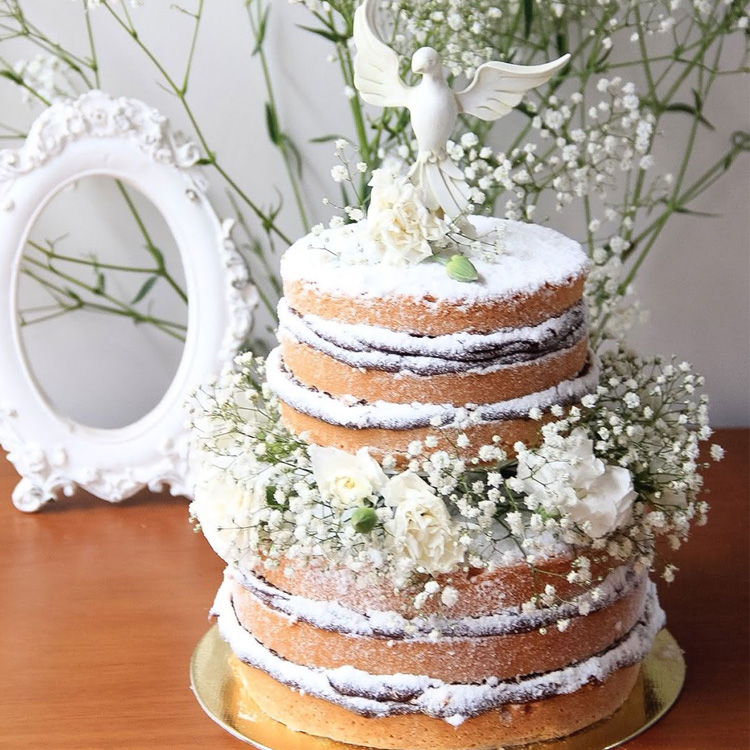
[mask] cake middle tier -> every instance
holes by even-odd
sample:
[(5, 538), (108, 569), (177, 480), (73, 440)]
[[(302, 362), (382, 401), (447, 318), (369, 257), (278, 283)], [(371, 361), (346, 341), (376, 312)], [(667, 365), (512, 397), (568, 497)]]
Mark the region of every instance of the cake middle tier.
[[(268, 357), (266, 375), (268, 385), (281, 401), (281, 415), (285, 426), (297, 435), (304, 434), (310, 443), (331, 446), (353, 453), (366, 446), (374, 457), (393, 455), (399, 464), (405, 463), (410, 444), (434, 436), (436, 440), (435, 450), (448, 450), (466, 458), (475, 457), (482, 446), (496, 444), (510, 455), (517, 440), (532, 444), (538, 442), (540, 422), (529, 417), (535, 408), (544, 419), (553, 405), (567, 407), (596, 389), (599, 375), (596, 359), (590, 353), (578, 373), (547, 388), (514, 398), (478, 404), (462, 398), (458, 405), (450, 402), (429, 402), (417, 397), (407, 404), (392, 401), (388, 390), (374, 401), (352, 395), (334, 395), (322, 389), (302, 383), (288, 367), (278, 347)], [(469, 442), (457, 440), (464, 433)]]
[(310, 315), (300, 315), (283, 299), (279, 305), (279, 338), (285, 366), (301, 384), (338, 397), (351, 397), (371, 402), (381, 400), (396, 403), (430, 402), (456, 405), (496, 403), (538, 392), (575, 377), (583, 368), (587, 354), (587, 317), (585, 307), (580, 301), (559, 315), (535, 326), (502, 329), (486, 334), (462, 332), (431, 337), (411, 334), (382, 327), (342, 323)]

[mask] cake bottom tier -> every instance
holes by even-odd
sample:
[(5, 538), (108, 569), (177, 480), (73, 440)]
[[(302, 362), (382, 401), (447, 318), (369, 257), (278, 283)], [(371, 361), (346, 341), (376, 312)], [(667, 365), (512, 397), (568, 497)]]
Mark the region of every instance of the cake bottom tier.
[(616, 671), (601, 683), (588, 684), (574, 693), (557, 695), (540, 700), (516, 704), (507, 704), (468, 719), (455, 727), (441, 719), (423, 715), (397, 715), (381, 717), (366, 717), (311, 695), (299, 692), (277, 681), (264, 672), (245, 663), (233, 656), (230, 664), (243, 692), (268, 716), (293, 730), (333, 739), (344, 743), (389, 750), (479, 750), (546, 740), (568, 735), (610, 716), (626, 701), (638, 678), (640, 663)]
[(234, 670), (242, 695), (255, 703), (266, 715), (291, 729), (353, 745), (391, 750), (476, 750), (523, 744), (566, 736), (612, 715), (626, 701), (638, 678), (640, 666), (665, 620), (652, 583), (647, 581), (642, 613), (637, 623), (619, 639), (613, 632), (611, 645), (600, 652), (557, 670), (526, 673), (504, 681), (492, 676), (479, 682), (444, 681), (422, 674), (374, 674), (348, 665), (330, 669), (293, 662), (262, 643), (240, 622), (229, 578), (221, 585), (211, 612), (218, 617), (219, 632), (232, 648)]

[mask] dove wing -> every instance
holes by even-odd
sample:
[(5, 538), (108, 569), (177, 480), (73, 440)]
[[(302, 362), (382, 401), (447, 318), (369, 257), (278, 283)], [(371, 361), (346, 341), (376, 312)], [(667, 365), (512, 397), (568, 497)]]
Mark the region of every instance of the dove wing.
[(459, 111), (473, 115), (483, 120), (492, 121), (505, 116), (520, 102), (524, 94), (529, 90), (547, 82), (568, 62), (570, 55), (566, 55), (554, 61), (536, 66), (525, 66), (493, 61), (484, 64), (479, 67), (470, 85), (462, 91), (456, 93)]
[(356, 47), (356, 54), (354, 58), (354, 84), (364, 101), (370, 104), (383, 107), (401, 107), (408, 106), (410, 87), (402, 81), (399, 69), (399, 58), (395, 51), (383, 42), (376, 31), (375, 18), (375, 0), (365, 0), (354, 13), (353, 36)]

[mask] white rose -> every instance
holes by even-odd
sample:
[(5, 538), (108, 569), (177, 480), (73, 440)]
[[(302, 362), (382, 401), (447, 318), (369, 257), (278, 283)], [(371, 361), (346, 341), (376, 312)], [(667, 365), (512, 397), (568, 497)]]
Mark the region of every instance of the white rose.
[(361, 501), (376, 494), (387, 482), (387, 478), (379, 464), (369, 454), (366, 448), (362, 448), (355, 455), (332, 447), (310, 446), (309, 453), (315, 478), (321, 493), (333, 499), (343, 508), (354, 506)]
[(390, 534), (397, 553), (405, 555), (430, 574), (448, 573), (463, 561), (465, 549), (458, 541), (459, 532), (442, 500), (434, 493), (429, 485), (412, 472), (405, 472), (391, 478), (382, 491), (386, 504), (396, 507), (393, 518), (385, 523), (385, 528)]
[(387, 169), (375, 170), (371, 181), (372, 191), (366, 232), (380, 254), (381, 262), (393, 265), (403, 265), (416, 264), (433, 254), (431, 243), (443, 239), (448, 232), (448, 224), (427, 208), (418, 189), (406, 177), (397, 177)]
[(623, 467), (608, 465), (594, 455), (592, 442), (584, 428), (577, 428), (566, 438), (556, 440), (553, 445), (546, 444), (537, 452), (520, 451), (517, 473), (530, 508), (541, 507), (548, 511), (557, 511), (573, 520), (592, 538), (601, 538), (630, 521), (633, 500), (637, 497), (630, 472)]
[(201, 525), (201, 529), (214, 550), (221, 558), (228, 562), (236, 559), (246, 546), (243, 537), (248, 529), (253, 525), (258, 512), (265, 508), (265, 471), (257, 480), (252, 488), (238, 484), (227, 475), (201, 479), (197, 482), (193, 500), (190, 509)]
[(638, 496), (633, 489), (631, 473), (623, 467), (607, 465), (604, 472), (585, 487), (576, 488), (579, 500), (568, 508), (568, 515), (577, 523), (585, 528), (587, 534), (593, 538), (603, 537), (630, 521), (633, 500)]

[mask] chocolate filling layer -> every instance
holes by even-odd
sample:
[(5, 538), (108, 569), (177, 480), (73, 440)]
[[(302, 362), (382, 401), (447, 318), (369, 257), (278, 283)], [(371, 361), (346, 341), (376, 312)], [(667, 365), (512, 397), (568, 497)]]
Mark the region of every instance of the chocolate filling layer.
[(313, 316), (302, 316), (282, 301), (279, 306), (280, 332), (351, 367), (393, 372), (402, 372), (424, 376), (457, 373), (483, 372), (501, 367), (532, 361), (544, 356), (571, 348), (586, 336), (588, 323), (586, 309), (582, 302), (578, 302), (559, 316), (535, 327), (504, 329), (485, 335), (461, 333), (437, 337), (418, 336), (370, 326), (340, 324)]
[(632, 568), (622, 567), (612, 572), (598, 588), (599, 596), (595, 599), (589, 595), (556, 607), (540, 609), (529, 613), (523, 613), (516, 607), (489, 616), (452, 619), (435, 615), (409, 620), (395, 613), (376, 612), (358, 613), (335, 602), (321, 602), (289, 594), (278, 589), (261, 577), (233, 572), (233, 578), (263, 605), (276, 612), (326, 631), (386, 640), (431, 640), (430, 634), (436, 630), (445, 638), (469, 638), (511, 635), (528, 632), (554, 624), (560, 620), (580, 617), (579, 604), (585, 603), (589, 614), (605, 608), (644, 585), (645, 575), (636, 575)]
[(599, 374), (594, 355), (590, 353), (589, 358), (581, 372), (575, 379), (562, 382), (548, 389), (511, 400), (476, 406), (456, 407), (449, 404), (432, 404), (428, 403), (398, 404), (382, 401), (368, 402), (351, 398), (337, 398), (301, 383), (286, 369), (279, 348), (271, 352), (267, 361), (267, 381), (272, 391), (284, 402), (297, 411), (331, 424), (353, 429), (381, 428), (393, 430), (402, 430), (433, 426), (448, 427), (465, 418), (468, 411), (480, 423), (528, 418), (531, 408), (545, 410), (556, 404), (563, 407), (579, 401), (585, 395), (596, 390)]

